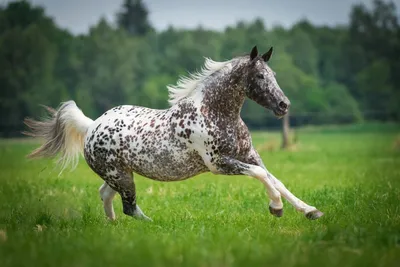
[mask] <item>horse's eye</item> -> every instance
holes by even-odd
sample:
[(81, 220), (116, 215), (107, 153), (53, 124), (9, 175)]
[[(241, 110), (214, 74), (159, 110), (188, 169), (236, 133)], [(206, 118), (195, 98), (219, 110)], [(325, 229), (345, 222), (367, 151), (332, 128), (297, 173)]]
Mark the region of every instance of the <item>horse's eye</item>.
[(264, 79), (264, 75), (262, 74), (257, 74), (257, 78), (262, 79)]

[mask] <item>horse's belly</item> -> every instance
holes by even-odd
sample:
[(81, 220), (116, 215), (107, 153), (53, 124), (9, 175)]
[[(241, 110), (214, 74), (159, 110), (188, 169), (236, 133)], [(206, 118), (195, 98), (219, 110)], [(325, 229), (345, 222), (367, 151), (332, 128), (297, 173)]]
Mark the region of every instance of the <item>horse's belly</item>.
[(172, 155), (165, 151), (161, 151), (150, 156), (142, 157), (139, 155), (134, 159), (130, 163), (132, 171), (143, 176), (154, 180), (165, 181), (177, 181), (187, 179), (196, 175), (207, 171), (208, 170), (200, 156), (198, 156), (195, 152), (183, 153), (179, 155)]

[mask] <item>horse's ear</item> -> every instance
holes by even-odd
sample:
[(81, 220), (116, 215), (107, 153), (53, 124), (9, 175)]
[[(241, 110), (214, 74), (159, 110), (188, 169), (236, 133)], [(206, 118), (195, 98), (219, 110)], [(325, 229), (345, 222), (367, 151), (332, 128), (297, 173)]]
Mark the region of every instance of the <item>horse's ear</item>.
[(271, 56), (273, 51), (273, 47), (272, 46), (269, 50), (269, 51), (262, 55), (263, 60), (266, 62), (268, 62)]
[(252, 60), (257, 57), (258, 53), (258, 51), (257, 46), (254, 46), (251, 51), (250, 56), (250, 60)]

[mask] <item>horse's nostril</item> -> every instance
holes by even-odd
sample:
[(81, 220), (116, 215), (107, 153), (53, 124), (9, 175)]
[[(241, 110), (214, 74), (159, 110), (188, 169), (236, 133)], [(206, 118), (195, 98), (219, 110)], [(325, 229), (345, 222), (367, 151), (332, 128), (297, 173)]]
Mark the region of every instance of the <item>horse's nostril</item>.
[(281, 101), (279, 104), (279, 108), (283, 110), (285, 110), (289, 107), (288, 106), (285, 102)]

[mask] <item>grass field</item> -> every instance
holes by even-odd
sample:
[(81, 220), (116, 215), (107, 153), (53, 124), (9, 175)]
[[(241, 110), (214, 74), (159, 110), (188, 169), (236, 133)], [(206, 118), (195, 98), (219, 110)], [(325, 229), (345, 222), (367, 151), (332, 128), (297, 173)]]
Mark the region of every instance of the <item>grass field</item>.
[(136, 221), (123, 215), (119, 195), (114, 201), (118, 221), (112, 222), (106, 221), (97, 188), (103, 183), (82, 160), (75, 172), (65, 172), (59, 177), (52, 160), (27, 161), (24, 156), (39, 144), (31, 141), (0, 140), (0, 266), (66, 266), (70, 267), (91, 266), (278, 266), (400, 266), (400, 128), (392, 125), (307, 128), (297, 131), (298, 144), (289, 151), (279, 151), (280, 134), (276, 133), (253, 132), (253, 139), (268, 169), (282, 180), (295, 195), (324, 212), (325, 216), (315, 221), (309, 221), (284, 200), (285, 212), (282, 218), (272, 217), (268, 211), (268, 201), (263, 185), (256, 180), (242, 176), (231, 177), (206, 174), (181, 182), (169, 183), (156, 182), (142, 177), (136, 177), (138, 201), (143, 211), (155, 221), (151, 222)]

